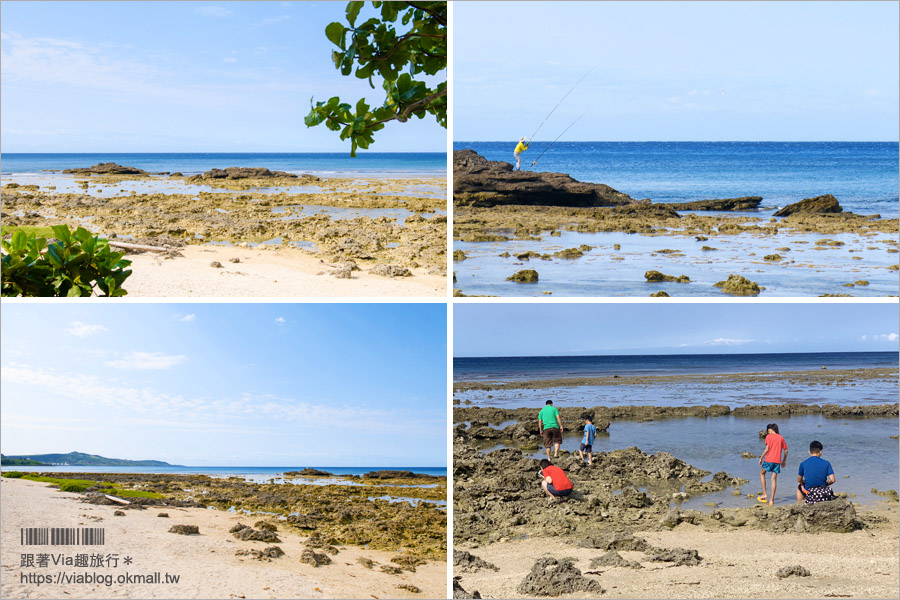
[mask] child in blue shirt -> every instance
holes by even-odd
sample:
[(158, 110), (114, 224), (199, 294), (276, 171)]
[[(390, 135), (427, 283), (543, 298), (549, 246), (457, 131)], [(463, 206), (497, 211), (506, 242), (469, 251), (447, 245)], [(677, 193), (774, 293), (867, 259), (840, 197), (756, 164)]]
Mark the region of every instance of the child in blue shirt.
[(810, 444), (809, 449), (810, 458), (806, 459), (799, 465), (798, 480), (798, 485), (796, 497), (798, 502), (805, 500), (805, 504), (812, 504), (823, 501), (834, 499), (834, 495), (830, 486), (835, 482), (835, 475), (830, 462), (822, 459), (823, 445), (818, 441), (813, 440)]
[(588, 456), (588, 464), (592, 464), (592, 445), (597, 432), (596, 428), (592, 423), (592, 417), (586, 417), (585, 420), (584, 433), (584, 437), (580, 446), (579, 453), (581, 460), (584, 461), (584, 453), (587, 452)]

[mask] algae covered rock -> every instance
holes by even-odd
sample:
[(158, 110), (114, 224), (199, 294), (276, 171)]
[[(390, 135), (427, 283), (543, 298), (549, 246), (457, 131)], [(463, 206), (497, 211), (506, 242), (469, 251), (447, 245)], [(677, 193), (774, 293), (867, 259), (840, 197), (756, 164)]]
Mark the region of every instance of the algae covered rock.
[(464, 550), (454, 550), (453, 555), (453, 566), (455, 572), (476, 572), (483, 569), (490, 569), (499, 572), (499, 568), (492, 564)]
[(655, 292), (657, 293), (650, 294), (650, 297), (669, 297), (670, 295), (664, 291), (660, 290), (662, 291)]
[(837, 200), (832, 194), (828, 194), (806, 199), (793, 204), (788, 205), (773, 214), (777, 217), (784, 217), (796, 214), (835, 214), (844, 211)]
[(238, 523), (228, 531), (236, 538), (245, 541), (260, 541), (274, 543), (280, 543), (281, 541), (273, 531), (267, 530), (257, 530), (245, 525)]
[(690, 283), (690, 278), (685, 275), (676, 276), (666, 275), (656, 270), (650, 270), (645, 272), (644, 278), (649, 282), (667, 282)]
[(199, 527), (195, 525), (186, 525), (180, 524), (178, 525), (174, 525), (168, 530), (169, 532), (184, 535), (199, 535)]
[(569, 248), (557, 252), (553, 254), (554, 257), (566, 259), (574, 259), (582, 257), (584, 254), (580, 249), (576, 248)]
[(780, 568), (776, 572), (776, 577), (781, 578), (786, 578), (792, 576), (807, 577), (811, 575), (807, 569), (800, 565), (793, 565)]
[(573, 562), (568, 559), (557, 560), (551, 557), (545, 557), (537, 560), (530, 572), (517, 587), (517, 591), (523, 595), (553, 597), (578, 592), (586, 592), (600, 594), (604, 591), (599, 583), (595, 580), (584, 577), (581, 571), (575, 567)]
[(721, 288), (723, 292), (733, 295), (758, 295), (762, 289), (757, 283), (749, 280), (742, 276), (734, 274), (730, 274), (727, 280), (715, 283), (714, 286)]
[(538, 283), (539, 277), (537, 270), (527, 269), (525, 270), (521, 270), (515, 273), (511, 276), (507, 278), (507, 281), (511, 281), (519, 283)]
[(453, 252), (453, 260), (456, 261), (461, 261), (466, 260), (467, 257), (464, 251), (458, 249)]

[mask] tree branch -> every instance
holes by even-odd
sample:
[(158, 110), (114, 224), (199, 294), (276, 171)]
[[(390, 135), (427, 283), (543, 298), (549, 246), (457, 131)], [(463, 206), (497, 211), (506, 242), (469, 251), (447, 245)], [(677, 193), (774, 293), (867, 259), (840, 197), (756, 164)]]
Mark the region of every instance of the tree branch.
[(407, 2), (407, 4), (426, 13), (430, 15), (441, 25), (446, 26), (447, 24), (446, 19), (442, 17), (437, 13), (414, 2)]

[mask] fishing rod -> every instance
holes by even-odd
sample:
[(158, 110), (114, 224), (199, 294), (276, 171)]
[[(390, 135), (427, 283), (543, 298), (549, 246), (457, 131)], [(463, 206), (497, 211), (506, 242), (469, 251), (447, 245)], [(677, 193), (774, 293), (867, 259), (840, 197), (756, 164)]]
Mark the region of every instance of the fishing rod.
[(542, 152), (533, 162), (530, 166), (526, 168), (526, 171), (529, 171), (531, 167), (535, 166), (538, 161), (561, 137), (585, 115), (589, 111), (586, 111), (577, 118), (545, 149)]
[(540, 124), (533, 134), (527, 139), (531, 141), (541, 128), (555, 111), (558, 107), (573, 90), (599, 66), (599, 64), (592, 68), (568, 90), (559, 102), (550, 112)]

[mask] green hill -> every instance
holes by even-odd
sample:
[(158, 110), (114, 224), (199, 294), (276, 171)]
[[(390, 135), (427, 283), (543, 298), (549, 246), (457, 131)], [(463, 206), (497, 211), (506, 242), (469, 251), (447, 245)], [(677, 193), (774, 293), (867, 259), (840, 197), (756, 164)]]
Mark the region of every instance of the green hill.
[[(0, 456), (0, 465), (23, 465), (27, 464), (40, 465), (53, 465), (65, 464), (75, 466), (173, 466), (168, 463), (154, 460), (130, 460), (110, 458), (78, 452), (72, 452), (65, 454), (47, 454), (23, 456), (25, 455), (8, 456), (4, 455)], [(22, 460), (34, 461), (30, 463), (23, 463)]]

